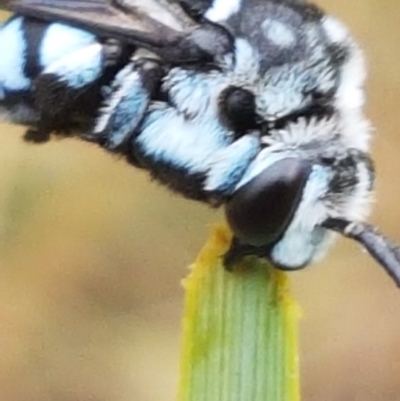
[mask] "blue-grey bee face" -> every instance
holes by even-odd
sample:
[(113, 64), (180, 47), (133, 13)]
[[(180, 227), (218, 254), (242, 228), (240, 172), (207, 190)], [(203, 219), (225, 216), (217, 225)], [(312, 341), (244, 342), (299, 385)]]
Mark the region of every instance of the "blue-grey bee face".
[[(372, 163), (367, 153), (369, 144), (369, 125), (363, 115), (363, 85), (365, 74), (362, 53), (345, 28), (338, 20), (321, 12), (317, 7), (303, 3), (247, 0), (224, 2), (225, 7), (217, 7), (222, 1), (215, 1), (205, 15), (209, 19), (225, 27), (234, 37), (233, 53), (222, 59), (220, 71), (195, 72), (181, 68), (172, 69), (162, 84), (175, 110), (154, 110), (157, 122), (149, 120), (138, 140), (145, 152), (156, 154), (163, 148), (162, 158), (187, 170), (205, 174), (204, 190), (212, 194), (222, 193), (227, 196), (227, 217), (240, 246), (249, 247), (249, 252), (269, 257), (275, 264), (288, 268), (300, 268), (323, 254), (333, 235), (322, 226), (327, 219), (338, 217), (352, 221), (364, 219), (370, 202), (373, 178)], [(163, 113), (167, 113), (172, 128), (161, 130)], [(164, 139), (174, 143), (169, 150), (161, 143)]]

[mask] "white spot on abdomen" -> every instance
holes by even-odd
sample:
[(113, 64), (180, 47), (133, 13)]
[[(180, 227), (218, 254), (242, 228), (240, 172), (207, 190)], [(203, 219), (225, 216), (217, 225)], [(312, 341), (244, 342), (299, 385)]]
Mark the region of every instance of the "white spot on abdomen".
[(102, 71), (102, 46), (98, 42), (83, 48), (58, 60), (45, 69), (43, 73), (46, 74), (52, 74), (58, 77), (61, 82), (65, 82), (70, 87), (76, 89), (83, 87), (93, 82), (99, 77)]
[(40, 48), (40, 62), (43, 67), (48, 67), (51, 63), (55, 62), (69, 54), (96, 42), (96, 37), (92, 34), (82, 30), (59, 23), (53, 23), (48, 28), (42, 41)]
[(26, 77), (24, 73), (26, 45), (23, 29), (23, 18), (15, 18), (1, 27), (0, 34), (0, 45), (1, 49), (0, 64), (0, 85), (1, 91), (19, 91), (28, 89), (30, 85), (30, 79)]

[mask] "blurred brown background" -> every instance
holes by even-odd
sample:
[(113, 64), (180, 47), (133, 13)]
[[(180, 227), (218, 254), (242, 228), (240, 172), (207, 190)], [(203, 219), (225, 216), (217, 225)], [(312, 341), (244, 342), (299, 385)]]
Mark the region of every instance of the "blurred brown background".
[[(145, 401), (174, 400), (177, 382), (180, 326), (183, 293), (179, 283), (206, 237), (211, 224), (219, 219), (219, 214), (201, 205), (182, 200), (150, 182), (145, 174), (87, 144), (72, 140), (55, 141), (43, 146), (29, 146), (21, 141), (21, 129), (2, 124), (0, 158), (0, 401)], [(301, 326), (301, 360), (303, 399), (309, 401), (400, 401), (400, 293), (382, 270), (352, 243), (342, 240), (323, 262), (291, 275), (294, 291), (303, 311)], [(376, 128), (373, 153), (378, 167), (377, 199), (372, 220), (400, 242), (400, 0), (321, 0), (320, 4), (345, 21), (364, 46), (369, 59), (368, 114)]]

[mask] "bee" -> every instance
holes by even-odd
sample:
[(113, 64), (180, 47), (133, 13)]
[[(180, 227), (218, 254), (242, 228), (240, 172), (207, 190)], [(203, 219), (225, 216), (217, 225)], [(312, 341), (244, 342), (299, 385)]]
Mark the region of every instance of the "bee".
[(337, 233), (360, 242), (400, 286), (400, 251), (396, 244), (365, 222), (371, 202), (375, 172), (369, 151), (371, 130), (363, 111), (365, 70), (363, 52), (342, 23), (313, 4), (297, 0), (17, 0), (2, 4), (16, 14), (0, 27), (0, 106), (3, 115), (13, 122), (28, 125), (25, 140), (44, 143), (53, 135), (76, 135), (124, 157), (129, 164), (148, 170), (153, 178), (188, 198), (204, 202), (215, 207), (223, 206), (234, 237), (223, 261), (227, 269), (233, 269), (239, 260), (250, 255), (266, 258), (279, 268), (289, 270), (302, 268), (324, 255)]

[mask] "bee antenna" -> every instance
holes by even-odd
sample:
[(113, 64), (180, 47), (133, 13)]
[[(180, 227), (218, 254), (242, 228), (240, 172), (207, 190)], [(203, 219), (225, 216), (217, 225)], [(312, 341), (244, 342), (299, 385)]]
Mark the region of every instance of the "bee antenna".
[(394, 281), (399, 288), (400, 286), (400, 247), (390, 239), (384, 235), (375, 227), (369, 224), (361, 222), (352, 222), (335, 218), (328, 218), (322, 225), (327, 228), (337, 232), (348, 238), (354, 239), (361, 244), (369, 253), (386, 271)]

